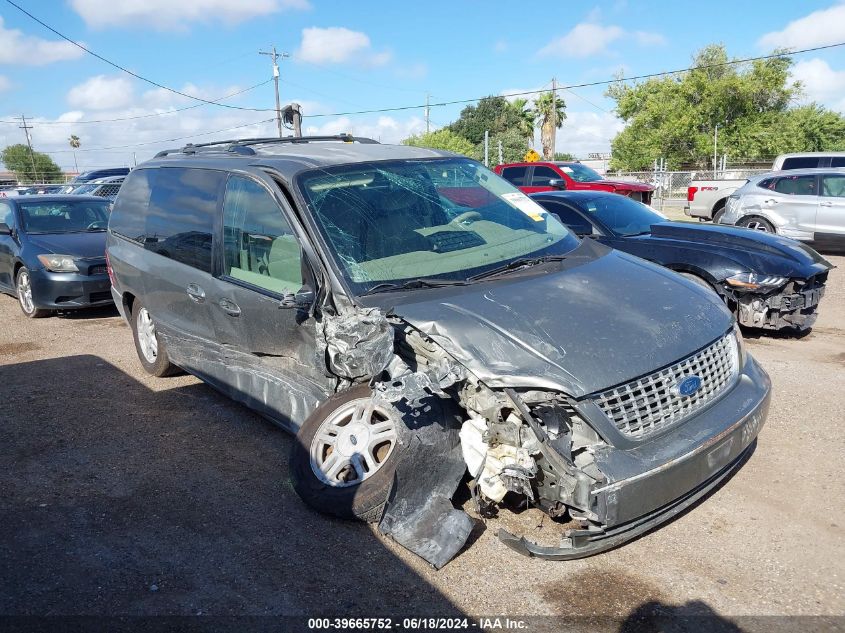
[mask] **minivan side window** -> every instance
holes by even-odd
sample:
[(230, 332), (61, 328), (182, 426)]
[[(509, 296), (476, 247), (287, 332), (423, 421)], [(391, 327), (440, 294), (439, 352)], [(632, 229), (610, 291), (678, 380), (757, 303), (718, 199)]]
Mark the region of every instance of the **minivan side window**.
[(521, 186), (525, 186), (525, 179), (527, 167), (523, 166), (518, 166), (516, 167), (512, 167), (504, 168), (501, 175), (515, 186), (519, 187)]
[(250, 179), (238, 176), (231, 176), (227, 183), (224, 199), (224, 275), (278, 294), (298, 291), (302, 285), (301, 258), (300, 246), (279, 206), (268, 191), (258, 183)]
[(143, 244), (146, 236), (146, 218), (149, 204), (151, 189), (150, 177), (157, 170), (147, 169), (136, 169), (128, 175), (121, 188), (109, 218), (109, 230), (113, 233), (133, 241)]
[(145, 249), (206, 272), (212, 272), (212, 238), (220, 188), (225, 178), (225, 172), (205, 169), (164, 167), (154, 170), (152, 192), (150, 199), (146, 225)]
[(839, 167), (837, 168), (845, 167), (845, 156), (835, 156), (831, 158), (831, 167)]
[(5, 202), (0, 201), (0, 223), (4, 223), (11, 228), (15, 227), (13, 210), (10, 204)]
[(781, 168), (782, 170), (786, 170), (810, 168), (819, 168), (820, 158), (816, 156), (811, 157), (793, 157), (785, 159)]
[(818, 195), (816, 188), (816, 177), (812, 175), (806, 176), (791, 176), (779, 178), (772, 188), (779, 193), (791, 195)]

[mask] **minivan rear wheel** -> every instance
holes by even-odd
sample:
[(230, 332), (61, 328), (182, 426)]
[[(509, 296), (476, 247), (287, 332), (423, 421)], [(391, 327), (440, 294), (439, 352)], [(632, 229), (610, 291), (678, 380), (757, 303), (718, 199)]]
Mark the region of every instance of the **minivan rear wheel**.
[(401, 414), (390, 404), (373, 401), (370, 386), (363, 384), (335, 395), (322, 404), (306, 419), (297, 435), (292, 452), (290, 466), (292, 484), (297, 493), (307, 505), (320, 512), (341, 518), (375, 522), (381, 518), (392, 484), (399, 453), (398, 438), (398, 426)]
[(135, 301), (132, 311), (132, 329), (137, 354), (145, 371), (154, 376), (159, 377), (169, 376), (178, 373), (179, 369), (169, 361), (165, 342), (156, 330), (154, 322), (149, 312), (139, 301)]

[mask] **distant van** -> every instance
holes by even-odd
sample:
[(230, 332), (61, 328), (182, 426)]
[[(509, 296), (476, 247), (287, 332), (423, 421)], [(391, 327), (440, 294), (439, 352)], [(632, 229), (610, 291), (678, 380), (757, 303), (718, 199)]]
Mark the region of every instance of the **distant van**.
[(800, 169), (825, 168), (832, 167), (837, 168), (841, 168), (845, 167), (845, 152), (800, 152), (798, 153), (790, 153), (779, 155), (775, 160), (772, 167), (772, 171)]

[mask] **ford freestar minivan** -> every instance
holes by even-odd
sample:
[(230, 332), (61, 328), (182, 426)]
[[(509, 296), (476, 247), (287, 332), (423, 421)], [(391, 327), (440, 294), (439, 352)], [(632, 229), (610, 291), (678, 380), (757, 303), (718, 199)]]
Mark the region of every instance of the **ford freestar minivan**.
[(525, 194), (475, 161), (445, 152), (341, 136), (229, 141), (166, 151), (131, 172), (122, 186), (110, 218), (107, 250), (115, 302), (131, 326), (141, 364), (156, 377), (184, 369), (298, 435), (290, 466), (295, 489), (308, 504), (326, 513), (380, 522), (380, 529), (439, 568), (461, 549), (473, 524), (467, 514), (454, 508), (449, 500), (468, 469), (479, 510), (515, 496), (573, 527), (553, 546), (536, 544), (502, 530), (501, 540), (522, 553), (563, 560), (604, 551), (640, 534), (687, 508), (739, 468), (751, 451), (767, 413), (771, 381), (745, 349), (729, 312), (716, 294), (658, 266), (576, 236)]

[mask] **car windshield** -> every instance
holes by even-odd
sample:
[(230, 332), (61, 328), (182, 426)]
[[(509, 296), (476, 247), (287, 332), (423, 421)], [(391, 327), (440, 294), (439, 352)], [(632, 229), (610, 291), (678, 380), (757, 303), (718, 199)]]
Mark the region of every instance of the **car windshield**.
[(618, 194), (609, 194), (578, 201), (579, 206), (589, 214), (595, 216), (598, 220), (617, 234), (626, 236), (649, 233), (652, 225), (668, 221), (665, 217), (657, 213), (644, 204)]
[(509, 183), (470, 159), (449, 158), (363, 163), (314, 170), (298, 176), (297, 181), (335, 260), (355, 292), (365, 292), (375, 286), (421, 278), (462, 281), (510, 261), (523, 258), (562, 255), (576, 248), (580, 241), (543, 208)]
[(568, 175), (573, 180), (577, 182), (594, 182), (603, 180), (602, 176), (592, 169), (582, 164), (576, 163), (570, 163), (566, 164), (558, 164), (559, 169)]
[(105, 230), (107, 226), (109, 209), (108, 203), (104, 203), (88, 201), (44, 201), (18, 204), (23, 224), (23, 228), (29, 233), (63, 233)]

